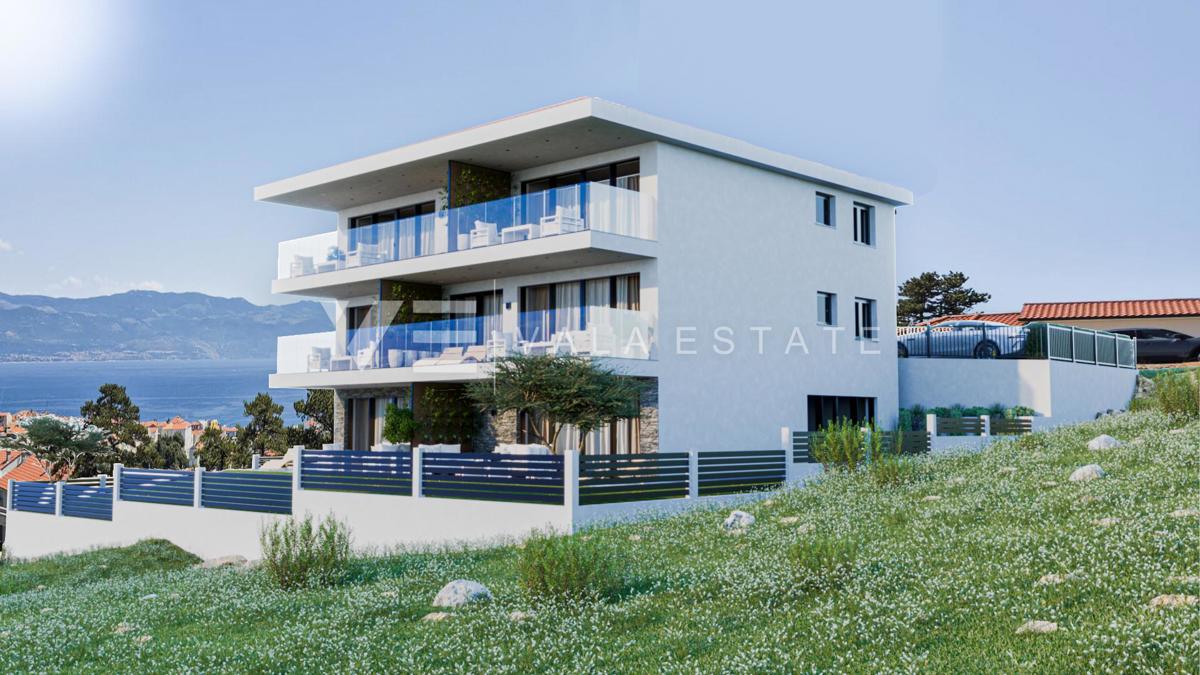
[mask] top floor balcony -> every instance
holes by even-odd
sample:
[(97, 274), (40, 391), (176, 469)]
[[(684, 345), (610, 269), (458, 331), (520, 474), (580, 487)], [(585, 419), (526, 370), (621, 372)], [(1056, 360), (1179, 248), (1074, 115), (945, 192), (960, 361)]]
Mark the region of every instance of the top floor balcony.
[(351, 227), (280, 243), (274, 292), (340, 298), (373, 292), (378, 279), (387, 278), (441, 284), (478, 280), (524, 272), (548, 271), (654, 257), (657, 237), (655, 203), (650, 195), (600, 183), (582, 183), (380, 223)]

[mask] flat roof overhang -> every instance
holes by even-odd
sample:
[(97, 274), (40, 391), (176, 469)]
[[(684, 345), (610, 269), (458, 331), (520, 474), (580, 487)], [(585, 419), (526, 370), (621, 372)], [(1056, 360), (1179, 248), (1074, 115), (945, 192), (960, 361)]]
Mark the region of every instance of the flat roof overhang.
[(255, 200), (332, 211), (336, 211), (399, 196), (442, 188), (446, 182), (447, 161), (455, 160), (511, 172), (653, 141), (666, 142), (763, 168), (869, 195), (898, 206), (912, 204), (912, 192), (882, 182), (654, 116), (599, 98), (580, 98), (264, 185), (254, 189)]
[(380, 280), (386, 279), (443, 285), (499, 278), (515, 275), (554, 271), (657, 257), (658, 242), (603, 232), (587, 230), (579, 232), (427, 256), (272, 281), (272, 293), (338, 299), (377, 294)]
[[(281, 374), (273, 373), (269, 375), (269, 389), (338, 389), (375, 388), (416, 383), (458, 383), (489, 378), (492, 373), (492, 364), (485, 363), (413, 368), (384, 368), (330, 372), (298, 373)], [(634, 377), (658, 377), (658, 362), (653, 360), (606, 358), (596, 358), (600, 364), (617, 372)]]

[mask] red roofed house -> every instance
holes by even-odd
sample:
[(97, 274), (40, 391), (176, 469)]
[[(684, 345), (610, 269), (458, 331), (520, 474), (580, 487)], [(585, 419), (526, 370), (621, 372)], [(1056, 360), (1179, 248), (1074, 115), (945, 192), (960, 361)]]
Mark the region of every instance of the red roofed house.
[(7, 489), (10, 481), (45, 481), (50, 480), (49, 465), (27, 451), (0, 449), (0, 489)]
[(1021, 323), (1040, 321), (1105, 330), (1128, 328), (1159, 328), (1171, 330), (1193, 336), (1200, 336), (1200, 298), (1038, 303), (1025, 303), (1019, 315)]
[(1013, 312), (962, 314), (939, 317), (926, 321), (922, 325), (937, 325), (945, 322), (970, 320), (998, 322), (1016, 326), (1038, 321), (1104, 330), (1128, 328), (1161, 328), (1200, 337), (1200, 298), (1175, 299), (1033, 303), (1025, 303), (1021, 311)]

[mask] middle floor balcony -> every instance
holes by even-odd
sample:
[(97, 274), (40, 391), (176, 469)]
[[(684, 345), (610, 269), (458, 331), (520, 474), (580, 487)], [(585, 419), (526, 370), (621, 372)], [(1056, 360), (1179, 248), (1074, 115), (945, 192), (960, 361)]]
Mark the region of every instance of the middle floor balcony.
[(590, 308), (586, 320), (569, 326), (551, 311), (522, 312), (516, 315), (516, 325), (506, 331), (502, 315), (474, 316), (421, 322), (361, 327), (347, 330), (278, 337), (276, 372), (270, 376), (270, 388), (331, 388), (378, 386), (418, 382), (458, 382), (489, 377), (493, 361), (514, 354), (534, 355), (567, 354), (603, 360), (629, 375), (654, 376), (658, 350), (657, 319), (648, 312), (607, 308)]

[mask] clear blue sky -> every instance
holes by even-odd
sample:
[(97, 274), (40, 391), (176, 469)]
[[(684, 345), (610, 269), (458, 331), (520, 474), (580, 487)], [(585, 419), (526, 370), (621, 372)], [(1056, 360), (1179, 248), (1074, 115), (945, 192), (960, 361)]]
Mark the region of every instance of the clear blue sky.
[(252, 202), (253, 186), (579, 95), (593, 95), (913, 189), (917, 205), (900, 211), (898, 265), (900, 279), (925, 270), (962, 269), (976, 287), (993, 293), (992, 310), (1016, 309), (1023, 301), (1200, 296), (1200, 3), (1052, 2), (725, 3), (704, 10), (695, 2), (329, 2), (79, 3), (0, 0), (0, 292), (83, 296), (139, 287), (244, 296), (256, 301), (288, 301), (268, 294), (279, 241), (333, 228), (332, 214)]

